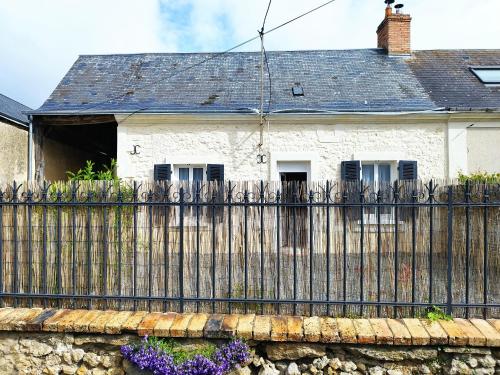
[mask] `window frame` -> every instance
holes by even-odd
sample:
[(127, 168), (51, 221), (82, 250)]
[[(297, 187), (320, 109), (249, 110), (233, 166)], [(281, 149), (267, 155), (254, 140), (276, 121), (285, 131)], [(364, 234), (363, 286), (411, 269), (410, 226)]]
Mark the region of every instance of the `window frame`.
[(484, 81), (483, 79), (478, 72), (481, 71), (498, 71), (500, 75), (500, 66), (470, 66), (469, 68), (471, 72), (475, 75), (478, 80), (485, 85), (491, 86), (492, 85), (500, 85), (500, 78), (496, 81)]
[[(373, 185), (374, 189), (374, 192), (377, 192), (380, 183), (379, 178), (379, 166), (383, 164), (384, 165), (389, 165), (390, 169), (390, 174), (389, 183), (391, 183), (396, 179), (394, 179), (397, 169), (398, 160), (360, 160), (360, 177), (363, 182), (363, 166), (370, 165), (374, 165), (374, 181)], [(380, 224), (395, 224), (394, 218), (395, 214), (394, 206), (390, 208), (391, 212), (389, 213), (380, 213)], [(377, 213), (368, 213), (364, 212), (363, 217), (364, 223), (368, 225), (374, 225), (378, 224), (377, 217)]]
[(203, 170), (203, 177), (202, 182), (206, 182), (207, 180), (207, 164), (191, 163), (187, 163), (189, 164), (173, 164), (172, 173), (172, 180), (175, 181), (185, 181), (187, 180), (180, 180), (179, 175), (180, 170), (181, 168), (185, 168), (189, 169), (189, 177), (191, 177), (186, 181), (191, 182), (194, 182), (193, 177), (193, 169), (198, 168), (202, 168)]

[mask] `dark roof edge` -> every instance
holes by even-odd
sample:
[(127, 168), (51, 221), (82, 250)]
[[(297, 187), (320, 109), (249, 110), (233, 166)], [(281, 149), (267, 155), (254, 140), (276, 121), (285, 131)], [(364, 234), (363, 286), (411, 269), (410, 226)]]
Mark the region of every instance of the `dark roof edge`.
[[(35, 110), (28, 112), (29, 115), (40, 116), (83, 116), (90, 115), (137, 114), (183, 114), (190, 115), (194, 114), (205, 115), (230, 114), (258, 114), (258, 109), (245, 108), (240, 110), (215, 110), (211, 111), (203, 110), (198, 111), (188, 110), (152, 110), (144, 111), (124, 110), (102, 111), (45, 111)], [(406, 110), (382, 111), (374, 111), (346, 110), (340, 111), (299, 108), (297, 109), (288, 109), (273, 111), (269, 113), (265, 113), (266, 115), (285, 114), (307, 114), (330, 115), (340, 114), (385, 115), (389, 114), (400, 115), (408, 114), (445, 113), (451, 112), (445, 108), (439, 108), (419, 110), (411, 109)], [(478, 112), (493, 112), (484, 110)], [(468, 110), (464, 112), (472, 112)]]
[(24, 127), (28, 128), (29, 121), (22, 121), (17, 118), (15, 118), (4, 113), (0, 112), (0, 117), (12, 122), (13, 122)]

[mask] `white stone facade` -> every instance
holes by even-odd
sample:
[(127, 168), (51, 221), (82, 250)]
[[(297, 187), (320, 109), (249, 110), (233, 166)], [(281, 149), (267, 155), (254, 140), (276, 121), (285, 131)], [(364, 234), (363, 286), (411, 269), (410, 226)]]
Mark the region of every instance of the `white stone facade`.
[[(397, 179), (397, 161), (402, 160), (416, 160), (418, 164), (418, 175), (422, 179), (455, 177), (457, 169), (467, 172), (467, 157), (463, 160), (463, 155), (454, 156), (454, 153), (467, 153), (467, 141), (462, 146), (460, 129), (457, 136), (449, 127), (449, 116), (429, 115), (356, 115), (334, 116), (304, 115), (275, 115), (263, 126), (263, 145), (259, 151), (260, 129), (258, 116), (217, 115), (191, 116), (139, 114), (131, 116), (117, 116), (118, 128), (118, 177), (129, 179), (152, 179), (154, 164), (169, 163), (173, 166), (188, 165), (224, 164), (225, 180), (278, 180), (280, 164), (295, 163), (304, 165), (308, 172), (308, 180), (338, 179), (340, 175), (340, 163), (345, 160), (378, 161), (391, 164), (391, 178)], [(494, 137), (500, 137), (500, 121), (498, 121), (495, 133)], [(264, 155), (266, 163), (257, 163), (259, 154)], [(133, 145), (137, 145), (138, 154), (132, 155)], [(449, 160), (453, 160), (451, 170)], [(450, 140), (450, 134), (455, 138)]]

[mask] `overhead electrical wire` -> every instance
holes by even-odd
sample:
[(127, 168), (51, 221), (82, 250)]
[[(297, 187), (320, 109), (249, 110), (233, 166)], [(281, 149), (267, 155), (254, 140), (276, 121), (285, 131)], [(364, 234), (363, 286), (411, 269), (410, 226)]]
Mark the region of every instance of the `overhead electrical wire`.
[[(176, 71), (171, 74), (156, 81), (155, 83), (160, 83), (172, 78), (175, 76), (190, 70), (235, 50), (258, 39), (279, 29), (308, 15), (336, 1), (337, 0), (330, 0), (281, 24), (274, 27), (267, 31), (262, 29), (257, 36), (248, 39), (228, 49), (221, 52), (211, 54), (210, 56), (202, 60), (183, 69)], [(79, 111), (72, 113), (76, 115), (84, 113), (102, 104), (134, 94), (136, 91), (150, 86), (150, 83), (147, 85), (138, 86), (133, 89), (129, 89), (124, 93), (100, 102), (95, 103)], [(129, 114), (126, 118), (130, 117), (132, 115), (149, 109), (151, 106), (141, 108)], [(264, 28), (271, 3), (270, 0), (262, 26)], [(269, 67), (268, 62), (266, 57), (267, 68)], [(272, 79), (269, 77), (270, 83)]]

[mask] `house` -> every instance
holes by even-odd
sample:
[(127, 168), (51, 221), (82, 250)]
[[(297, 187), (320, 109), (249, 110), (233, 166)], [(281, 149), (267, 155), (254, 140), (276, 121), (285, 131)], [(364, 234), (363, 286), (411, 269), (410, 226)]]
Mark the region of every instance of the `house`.
[(79, 168), (87, 158), (104, 164), (111, 158), (117, 158), (119, 177), (129, 179), (207, 180), (307, 180), (342, 179), (386, 182), (401, 179), (455, 178), (459, 172), (500, 172), (500, 50), (447, 50), (411, 51), (411, 17), (389, 7), (378, 29), (378, 48), (357, 50), (280, 51), (267, 53), (269, 70), (261, 78), (261, 53), (239, 52), (223, 54), (198, 53), (111, 55), (81, 55), (45, 103), (33, 113), (36, 178), (63, 179), (67, 170)]
[(29, 121), (26, 112), (32, 109), (6, 96), (0, 94), (0, 148), (2, 151), (2, 156), (0, 159), (0, 181), (4, 183), (16, 181), (26, 181), (28, 173), (27, 171), (28, 165), (28, 128)]

